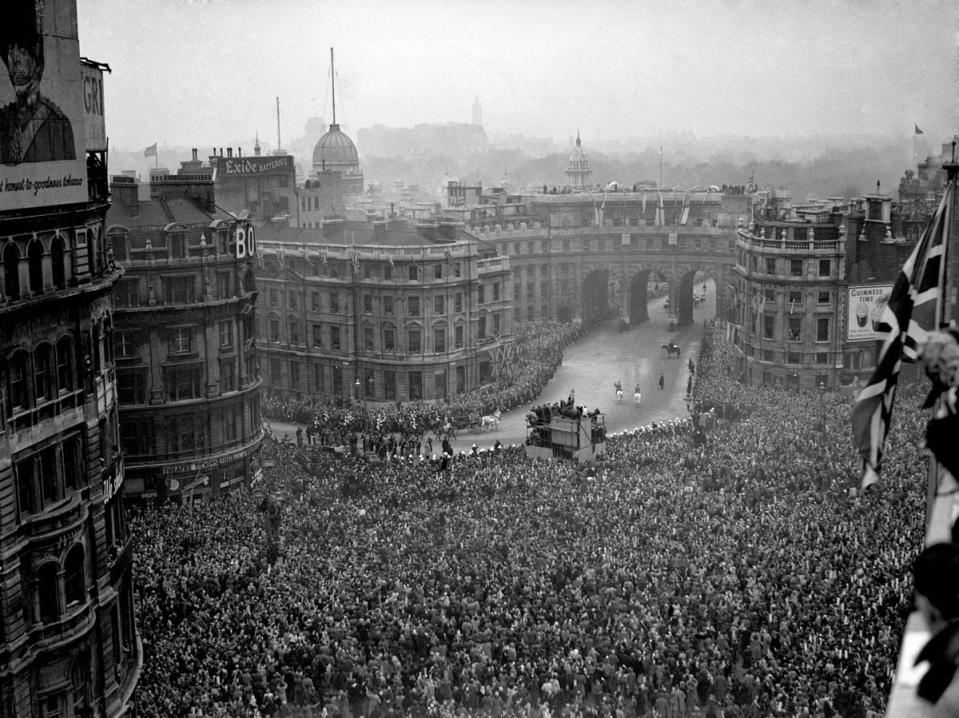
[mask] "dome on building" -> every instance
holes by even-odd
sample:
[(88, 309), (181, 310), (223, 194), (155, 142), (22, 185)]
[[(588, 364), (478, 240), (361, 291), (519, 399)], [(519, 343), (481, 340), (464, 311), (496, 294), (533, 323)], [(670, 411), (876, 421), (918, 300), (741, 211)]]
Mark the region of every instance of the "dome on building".
[(313, 156), (313, 171), (319, 171), (323, 169), (345, 171), (358, 168), (358, 153), (353, 142), (340, 128), (339, 124), (333, 123), (325, 134), (320, 138), (315, 146)]
[(567, 169), (565, 173), (566, 179), (566, 186), (574, 188), (582, 188), (590, 186), (592, 182), (592, 174), (589, 165), (588, 159), (583, 149), (579, 132), (577, 132), (575, 145), (570, 155)]

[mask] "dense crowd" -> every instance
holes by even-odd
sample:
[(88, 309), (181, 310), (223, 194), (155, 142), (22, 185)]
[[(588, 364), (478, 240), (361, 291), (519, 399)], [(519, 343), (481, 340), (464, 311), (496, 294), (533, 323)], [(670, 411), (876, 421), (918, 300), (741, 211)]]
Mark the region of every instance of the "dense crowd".
[(443, 403), (418, 401), (378, 404), (365, 409), (347, 402), (294, 399), (278, 395), (267, 395), (263, 405), (263, 413), (267, 418), (304, 425), (314, 425), (327, 434), (330, 443), (345, 443), (344, 438), (353, 433), (375, 429), (379, 434), (398, 433), (413, 436), (440, 430), (447, 422), (459, 417), (490, 415), (498, 410), (505, 411), (530, 402), (536, 398), (561, 364), (564, 348), (580, 337), (586, 329), (583, 324), (552, 322), (525, 323), (517, 329), (507, 372), (496, 371), (489, 381), (476, 389)]
[[(701, 406), (733, 406), (741, 419), (719, 425), (694, 446), (690, 420), (608, 437), (606, 455), (591, 465), (530, 463), (518, 448), (481, 452), (440, 464), (419, 457), (383, 461), (268, 443), (266, 478), (256, 490), (189, 510), (171, 506), (148, 507), (135, 516), (137, 604), (146, 660), (136, 699), (142, 715), (319, 716), (473, 715), (721, 717), (878, 716), (888, 694), (909, 597), (908, 566), (920, 549), (923, 499), (920, 390), (900, 396), (883, 479), (871, 494), (849, 496), (859, 475), (848, 424), (849, 400), (838, 395), (799, 395), (736, 384), (728, 347), (707, 337), (697, 370), (696, 398)], [(279, 542), (271, 561), (265, 503), (278, 507)], [(824, 401), (825, 432), (814, 430)]]

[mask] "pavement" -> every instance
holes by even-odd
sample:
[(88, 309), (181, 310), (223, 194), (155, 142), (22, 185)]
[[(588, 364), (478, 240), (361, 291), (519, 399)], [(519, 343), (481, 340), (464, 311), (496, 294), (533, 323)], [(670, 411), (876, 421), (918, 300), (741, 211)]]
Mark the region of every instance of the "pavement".
[[(697, 364), (703, 332), (703, 321), (715, 317), (715, 286), (710, 281), (706, 301), (694, 308), (694, 323), (675, 331), (669, 331), (669, 318), (663, 308), (664, 298), (649, 301), (650, 320), (635, 328), (619, 332), (617, 319), (606, 322), (566, 348), (562, 363), (535, 402), (503, 413), (498, 428), (492, 430), (460, 431), (450, 443), (455, 451), (469, 451), (475, 442), (478, 449), (492, 448), (497, 439), (505, 446), (525, 444), (527, 434), (525, 417), (532, 406), (564, 400), (575, 390), (575, 402), (589, 410), (597, 408), (605, 415), (607, 434), (688, 416), (685, 399), (688, 377), (688, 361), (691, 356)], [(281, 439), (285, 434), (294, 440), (297, 424), (270, 420), (273, 435)], [(677, 343), (682, 350), (679, 358), (667, 358), (662, 344)], [(617, 380), (622, 383), (624, 394), (622, 403), (617, 403), (614, 384)], [(638, 408), (633, 401), (633, 390), (637, 382), (640, 386), (642, 398)], [(664, 376), (664, 389), (658, 389), (659, 374)]]

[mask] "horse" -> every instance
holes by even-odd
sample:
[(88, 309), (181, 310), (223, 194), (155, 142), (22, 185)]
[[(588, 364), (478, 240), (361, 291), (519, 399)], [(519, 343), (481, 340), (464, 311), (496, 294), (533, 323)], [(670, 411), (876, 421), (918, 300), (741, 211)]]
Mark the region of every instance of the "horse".
[(501, 416), (501, 412), (498, 408), (492, 415), (484, 415), (481, 419), (481, 426), (483, 430), (490, 431), (498, 429)]
[(637, 407), (639, 407), (641, 402), (641, 393), (638, 389), (634, 394), (634, 400)]
[(672, 358), (674, 354), (676, 358), (680, 358), (681, 351), (679, 346), (674, 343), (668, 344), (661, 344), (662, 348), (665, 350), (667, 358)]
[(622, 389), (617, 389), (616, 391), (617, 403), (622, 403), (623, 397), (623, 393)]

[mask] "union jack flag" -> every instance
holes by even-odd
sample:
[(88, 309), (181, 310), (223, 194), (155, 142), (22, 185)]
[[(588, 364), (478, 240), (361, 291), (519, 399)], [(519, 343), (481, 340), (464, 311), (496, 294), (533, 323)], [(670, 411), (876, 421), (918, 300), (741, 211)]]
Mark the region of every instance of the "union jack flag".
[(950, 216), (955, 184), (955, 179), (947, 184), (939, 207), (901, 270), (884, 309), (878, 331), (883, 341), (876, 367), (867, 385), (860, 394), (852, 410), (852, 423), (855, 440), (863, 460), (862, 490), (878, 481), (895, 398), (895, 390), (902, 361), (915, 362), (919, 350), (930, 332), (938, 329), (941, 321), (946, 247), (948, 242)]

